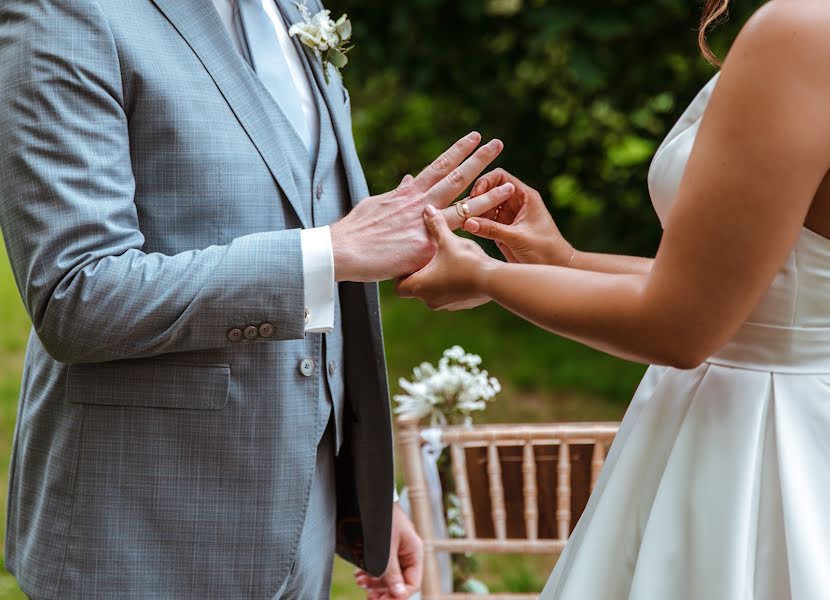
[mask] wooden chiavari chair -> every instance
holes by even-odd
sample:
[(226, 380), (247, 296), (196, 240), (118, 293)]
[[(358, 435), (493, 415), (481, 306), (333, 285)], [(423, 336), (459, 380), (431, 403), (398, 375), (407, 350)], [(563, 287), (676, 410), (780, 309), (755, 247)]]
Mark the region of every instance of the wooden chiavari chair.
[[(416, 421), (401, 419), (398, 423), (398, 439), (413, 521), (424, 542), (425, 558), (422, 600), (474, 600), (482, 596), (460, 593), (441, 593), (436, 555), (443, 553), (558, 554), (562, 551), (596, 481), (604, 462), (607, 450), (618, 430), (619, 423), (563, 423), (544, 425), (484, 425), (469, 427), (447, 427), (441, 431), (441, 440), (449, 452), (456, 494), (459, 498), (465, 538), (437, 539), (433, 532), (433, 518), (424, 476), (421, 429)], [(486, 597), (492, 600), (536, 599), (538, 594), (494, 594)]]

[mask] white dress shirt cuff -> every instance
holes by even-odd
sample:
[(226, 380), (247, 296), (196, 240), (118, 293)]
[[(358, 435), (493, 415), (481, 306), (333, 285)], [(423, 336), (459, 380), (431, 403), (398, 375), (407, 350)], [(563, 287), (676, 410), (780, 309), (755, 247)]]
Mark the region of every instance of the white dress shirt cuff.
[(330, 229), (327, 225), (326, 227), (301, 230), (301, 247), (303, 263), (305, 303), (305, 333), (328, 333), (333, 331), (336, 286), (334, 270), (334, 262)]

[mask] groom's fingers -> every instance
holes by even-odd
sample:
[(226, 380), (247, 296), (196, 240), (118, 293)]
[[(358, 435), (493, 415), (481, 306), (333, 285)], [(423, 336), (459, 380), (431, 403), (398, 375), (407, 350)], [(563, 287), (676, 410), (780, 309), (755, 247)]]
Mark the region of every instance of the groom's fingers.
[(456, 208), (464, 204), (457, 203), (441, 211), (451, 230), (455, 230), (461, 227), (468, 218), (478, 217), (494, 209), (502, 204), (514, 193), (515, 189), (513, 185), (509, 183), (490, 190), (477, 197), (471, 197), (459, 202), (466, 203), (469, 213), (465, 218), (464, 211)]
[(426, 194), (427, 203), (442, 209), (450, 205), (487, 167), (492, 161), (496, 159), (505, 146), (500, 140), (496, 139), (478, 149), (472, 156), (434, 185)]
[(398, 187), (401, 187), (406, 185), (412, 182), (415, 178), (410, 174), (406, 174), (401, 181)]
[(463, 162), (475, 149), (481, 141), (481, 135), (477, 132), (472, 132), (459, 140), (425, 169), (414, 179), (414, 183), (417, 188), (422, 191), (426, 191), (444, 178)]
[(387, 584), (382, 579), (374, 577), (368, 574), (365, 573), (355, 576), (355, 580), (358, 586), (367, 590), (375, 590), (382, 591), (387, 589)]

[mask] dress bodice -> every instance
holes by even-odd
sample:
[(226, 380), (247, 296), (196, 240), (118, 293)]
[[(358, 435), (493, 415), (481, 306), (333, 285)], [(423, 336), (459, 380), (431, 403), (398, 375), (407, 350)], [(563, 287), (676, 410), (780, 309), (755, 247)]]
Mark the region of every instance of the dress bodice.
[[(825, 308), (830, 284), (830, 241), (804, 228), (770, 287), (746, 323), (717, 353), (692, 370), (657, 365), (649, 368), (627, 410), (588, 503), (540, 599), (545, 600), (581, 600), (601, 598), (696, 600), (815, 600), (829, 597), (830, 515), (825, 502), (830, 492), (830, 443), (830, 310)], [(657, 151), (650, 170), (649, 185), (655, 209), (664, 224), (677, 193), (704, 110), (718, 77), (702, 90)]]
[[(827, 308), (827, 300), (830, 289), (830, 240), (803, 227), (798, 240), (768, 290), (751, 315), (747, 322), (783, 327), (830, 327), (830, 312)], [(649, 171), (648, 182), (651, 199), (660, 221), (664, 224), (673, 204), (705, 110), (719, 76), (715, 75), (699, 93), (671, 130), (656, 152)]]

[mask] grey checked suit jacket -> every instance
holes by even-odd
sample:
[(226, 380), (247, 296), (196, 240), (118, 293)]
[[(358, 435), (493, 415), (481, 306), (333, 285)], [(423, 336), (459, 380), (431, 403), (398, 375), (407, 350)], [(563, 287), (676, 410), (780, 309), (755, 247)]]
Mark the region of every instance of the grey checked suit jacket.
[[(0, 223), (19, 289), (33, 323), (25, 364), (11, 466), (6, 563), (28, 595), (38, 599), (111, 598), (271, 598), (289, 572), (302, 527), (315, 460), (317, 400), (322, 379), (305, 377), (298, 368), (310, 348), (304, 332), (302, 263), (299, 229), (307, 225), (285, 157), (284, 118), (234, 47), (212, 5), (208, 0), (1, 0), (0, 5)], [(377, 575), (385, 569), (389, 545), (393, 485), (390, 418), (377, 293), (374, 285), (341, 285), (345, 346), (346, 413), (345, 442), (337, 466), (338, 552)], [(368, 193), (353, 143), (347, 95), (338, 77), (323, 91), (334, 123), (353, 203)], [(230, 342), (229, 330), (254, 326), (261, 333), (255, 341)]]

